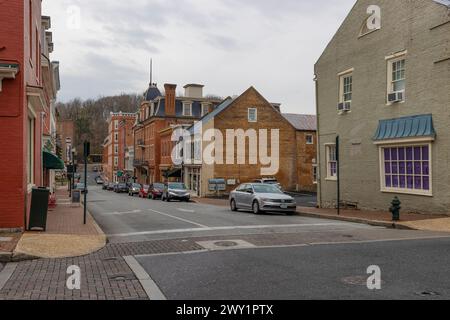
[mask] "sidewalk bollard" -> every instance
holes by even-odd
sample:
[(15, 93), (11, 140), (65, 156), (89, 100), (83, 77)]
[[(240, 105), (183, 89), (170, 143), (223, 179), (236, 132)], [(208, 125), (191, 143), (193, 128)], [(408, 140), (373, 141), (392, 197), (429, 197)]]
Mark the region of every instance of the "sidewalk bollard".
[(400, 218), (401, 202), (397, 196), (396, 196), (392, 202), (391, 203), (392, 206), (391, 206), (389, 210), (392, 214), (393, 218), (393, 221), (400, 221)]

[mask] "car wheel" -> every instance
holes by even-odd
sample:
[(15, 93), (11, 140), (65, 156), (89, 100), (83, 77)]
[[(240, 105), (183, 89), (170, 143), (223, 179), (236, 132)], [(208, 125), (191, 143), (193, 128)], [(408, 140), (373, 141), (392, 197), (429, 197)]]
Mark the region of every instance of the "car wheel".
[(260, 214), (260, 209), (258, 201), (254, 201), (253, 206), (252, 204), (253, 213), (257, 215)]
[(233, 198), (230, 203), (231, 211), (235, 212), (238, 211), (235, 200)]
[(288, 216), (292, 216), (296, 214), (296, 211), (292, 211), (287, 213)]

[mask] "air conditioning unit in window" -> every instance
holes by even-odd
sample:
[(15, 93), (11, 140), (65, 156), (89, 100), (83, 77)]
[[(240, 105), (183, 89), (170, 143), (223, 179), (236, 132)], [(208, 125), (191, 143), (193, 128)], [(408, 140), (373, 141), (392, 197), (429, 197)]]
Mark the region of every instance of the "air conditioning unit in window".
[(342, 102), (344, 103), (339, 103), (338, 106), (338, 111), (343, 112), (350, 111), (351, 109), (351, 102)]
[(388, 102), (392, 103), (396, 103), (404, 101), (404, 91), (397, 91), (399, 92), (394, 92), (388, 95)]

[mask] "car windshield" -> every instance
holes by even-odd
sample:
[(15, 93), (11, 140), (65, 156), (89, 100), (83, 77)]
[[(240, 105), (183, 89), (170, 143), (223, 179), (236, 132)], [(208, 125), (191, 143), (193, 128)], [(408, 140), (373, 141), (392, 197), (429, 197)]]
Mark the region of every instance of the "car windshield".
[(260, 184), (262, 185), (255, 185), (253, 186), (255, 193), (267, 193), (282, 194), (282, 193), (279, 189), (274, 186), (265, 184)]
[(117, 186), (122, 187), (126, 187), (126, 184), (120, 184)]
[(139, 184), (133, 184), (132, 186), (135, 188), (139, 188), (142, 186)]
[(144, 184), (143, 189), (149, 189), (149, 185), (145, 185)]
[(168, 186), (171, 189), (181, 190), (185, 190), (186, 188), (184, 184), (182, 183), (169, 183)]
[(163, 189), (164, 187), (164, 185), (162, 184), (157, 183), (153, 185), (153, 188), (156, 189)]

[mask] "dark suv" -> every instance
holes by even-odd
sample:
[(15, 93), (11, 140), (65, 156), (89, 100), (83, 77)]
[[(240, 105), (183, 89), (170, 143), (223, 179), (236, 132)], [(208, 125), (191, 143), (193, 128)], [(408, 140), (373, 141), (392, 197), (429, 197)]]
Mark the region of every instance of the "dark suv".
[(128, 193), (129, 188), (128, 187), (126, 183), (119, 183), (114, 186), (114, 192), (119, 193)]

